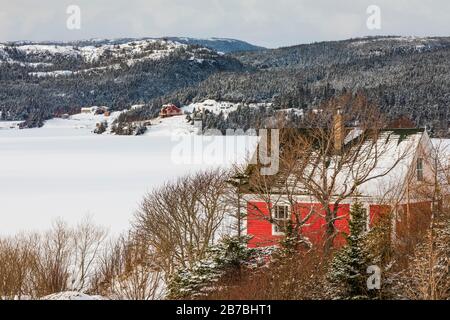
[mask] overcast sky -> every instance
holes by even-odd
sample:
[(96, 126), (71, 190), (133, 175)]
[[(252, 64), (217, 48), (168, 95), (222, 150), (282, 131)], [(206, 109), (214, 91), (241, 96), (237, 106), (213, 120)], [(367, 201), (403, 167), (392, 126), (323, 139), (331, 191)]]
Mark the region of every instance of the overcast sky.
[[(421, 36), (444, 35), (450, 36), (450, 0), (444, 0), (204, 0), (37, 0), (0, 0), (0, 41), (23, 40), (68, 40), (96, 38), (184, 36), (195, 37), (223, 37), (239, 39), (267, 47), (276, 47), (316, 41), (343, 39), (354, 37), (380, 34), (387, 35), (412, 35)], [(378, 5), (381, 10), (381, 30), (369, 30), (365, 24), (369, 15), (366, 12), (368, 5)], [(70, 30), (65, 26), (69, 16), (66, 12), (68, 5), (78, 5), (81, 10), (81, 28), (77, 30)]]

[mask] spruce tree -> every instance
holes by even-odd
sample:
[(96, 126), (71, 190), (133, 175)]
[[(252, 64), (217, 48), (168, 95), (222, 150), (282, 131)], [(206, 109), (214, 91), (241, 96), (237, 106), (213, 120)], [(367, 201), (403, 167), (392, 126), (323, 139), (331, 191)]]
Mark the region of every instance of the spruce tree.
[(369, 254), (365, 248), (366, 226), (366, 213), (364, 208), (361, 203), (357, 202), (352, 205), (351, 213), (351, 218), (349, 222), (349, 229), (350, 233), (347, 238), (347, 245), (337, 253), (332, 262), (329, 276), (333, 297), (340, 299), (371, 299), (377, 292), (367, 290), (367, 268), (370, 264)]

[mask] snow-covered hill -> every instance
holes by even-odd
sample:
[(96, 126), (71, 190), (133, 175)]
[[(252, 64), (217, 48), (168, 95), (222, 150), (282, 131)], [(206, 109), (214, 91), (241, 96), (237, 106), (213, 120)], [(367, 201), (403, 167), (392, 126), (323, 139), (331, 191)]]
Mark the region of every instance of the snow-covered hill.
[(46, 120), (65, 113), (73, 114), (83, 107), (93, 105), (102, 105), (114, 110), (122, 110), (130, 105), (144, 103), (168, 93), (197, 84), (218, 72), (230, 72), (242, 70), (242, 64), (234, 58), (209, 48), (200, 46), (184, 39), (179, 41), (166, 39), (124, 39), (120, 40), (102, 40), (61, 43), (36, 43), (28, 42), (0, 43), (0, 120), (26, 120), (24, 127), (39, 127)]
[(236, 103), (224, 101), (218, 101), (211, 99), (206, 99), (205, 101), (193, 103), (183, 108), (185, 111), (190, 113), (194, 111), (202, 111), (207, 110), (213, 113), (218, 114), (222, 113), (224, 116), (226, 118), (230, 112), (237, 110), (239, 106), (244, 107), (256, 108), (260, 106), (271, 106), (271, 103)]
[(248, 43), (244, 41), (234, 39), (222, 38), (210, 38), (204, 39), (180, 37), (169, 37), (168, 39), (182, 43), (198, 45), (212, 49), (219, 52), (228, 53), (250, 51), (255, 51), (264, 50), (265, 48)]
[[(105, 65), (115, 59), (117, 63), (112, 65), (113, 68), (119, 68), (124, 63), (130, 66), (139, 61), (146, 60), (158, 60), (178, 51), (185, 51), (190, 46), (197, 46), (201, 48), (191, 50), (192, 60), (196, 59), (196, 54), (207, 49), (222, 53), (228, 53), (238, 51), (253, 51), (265, 49), (239, 40), (216, 38), (204, 39), (172, 37), (161, 39), (148, 38), (136, 39), (96, 40), (70, 42), (45, 42), (41, 43), (29, 42), (22, 42), (0, 43), (0, 64), (15, 64), (23, 67), (40, 68), (52, 68), (55, 59), (66, 59), (77, 60), (87, 65), (92, 64)], [(47, 75), (68, 75), (69, 70), (53, 70)], [(44, 72), (35, 72), (36, 76), (44, 76)]]
[[(134, 41), (118, 44), (110, 44), (78, 46), (73, 44), (38, 44), (40, 43), (14, 45), (10, 44), (0, 44), (0, 63), (32, 68), (40, 71), (32, 71), (27, 74), (39, 77), (52, 76), (56, 77), (61, 76), (68, 76), (75, 74), (86, 72), (98, 72), (107, 69), (120, 69), (126, 66), (130, 67), (134, 65), (138, 62), (149, 60), (156, 61), (168, 57), (173, 54), (178, 53), (186, 53), (186, 58), (193, 61), (202, 62), (205, 54), (212, 54), (211, 50), (206, 48), (188, 48), (188, 44), (183, 44), (175, 41), (155, 40), (146, 40)], [(68, 61), (73, 61), (73, 65), (67, 65), (68, 70), (62, 70), (58, 69), (62, 58)]]

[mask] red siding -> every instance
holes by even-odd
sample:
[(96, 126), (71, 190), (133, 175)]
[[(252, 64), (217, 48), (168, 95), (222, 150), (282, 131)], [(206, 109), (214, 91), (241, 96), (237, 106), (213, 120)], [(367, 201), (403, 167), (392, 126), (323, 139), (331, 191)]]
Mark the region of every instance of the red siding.
[(380, 220), (381, 218), (390, 212), (391, 208), (391, 206), (385, 205), (370, 205), (369, 210), (369, 226), (372, 227), (376, 225)]
[[(326, 229), (325, 211), (321, 204), (300, 203), (295, 206), (303, 220), (305, 218), (312, 212), (312, 213), (308, 223), (302, 229), (303, 234), (309, 238), (313, 243), (318, 244), (322, 243), (325, 237)], [(348, 221), (350, 206), (347, 204), (341, 204), (337, 211), (337, 217), (341, 218), (335, 221), (335, 226), (339, 232), (334, 241), (335, 246), (339, 247), (346, 243), (345, 235), (348, 234), (349, 228)], [(333, 205), (330, 205), (330, 209), (332, 209)]]
[(402, 205), (402, 219), (397, 220), (397, 234), (398, 238), (404, 245), (411, 246), (415, 245), (420, 238), (429, 227), (431, 220), (431, 202), (420, 202), (420, 203), (409, 204), (409, 211), (407, 205)]
[(264, 202), (249, 202), (247, 205), (247, 234), (254, 236), (249, 242), (249, 247), (260, 247), (269, 246), (277, 244), (280, 237), (272, 236), (272, 225), (267, 219), (270, 214), (268, 204)]
[[(277, 244), (281, 237), (272, 235), (272, 224), (266, 220), (270, 213), (266, 202), (249, 202), (247, 208), (247, 230), (248, 234), (253, 236), (249, 243), (249, 247), (254, 247), (267, 246)], [(325, 212), (320, 204), (316, 204), (298, 203), (295, 208), (303, 220), (313, 209), (313, 212), (308, 223), (302, 229), (303, 234), (309, 238), (314, 243), (318, 244), (322, 242), (324, 238), (326, 227), (325, 220), (323, 216)], [(345, 244), (346, 240), (346, 234), (348, 234), (348, 221), (350, 205), (344, 204), (338, 207), (337, 216), (342, 218), (336, 221), (335, 224), (340, 233), (335, 239), (334, 244), (339, 247)]]
[(160, 112), (160, 116), (163, 117), (167, 117), (171, 116), (182, 115), (182, 110), (174, 105), (166, 105), (165, 107), (164, 105)]
[[(409, 212), (406, 205), (401, 205), (397, 215), (396, 226), (396, 235), (398, 239), (406, 245), (415, 242), (415, 236), (418, 236), (429, 226), (431, 213), (431, 202), (409, 204)], [(266, 220), (270, 214), (267, 203), (263, 202), (249, 202), (247, 206), (247, 233), (253, 237), (249, 243), (249, 247), (260, 247), (273, 245), (277, 245), (282, 236), (272, 236), (272, 224)], [(312, 214), (308, 222), (302, 229), (302, 233), (310, 239), (315, 244), (322, 244), (326, 230), (326, 225), (324, 216), (325, 212), (320, 204), (304, 203), (298, 203), (294, 208), (303, 220), (312, 210)], [(346, 236), (349, 232), (349, 224), (348, 224), (350, 208), (350, 204), (343, 204), (338, 207), (337, 216), (342, 218), (335, 221), (335, 225), (339, 233), (334, 242), (334, 246), (339, 247), (346, 244)], [(390, 212), (392, 208), (386, 205), (369, 205), (369, 226), (373, 227), (382, 217)], [(293, 220), (295, 216), (293, 213)]]

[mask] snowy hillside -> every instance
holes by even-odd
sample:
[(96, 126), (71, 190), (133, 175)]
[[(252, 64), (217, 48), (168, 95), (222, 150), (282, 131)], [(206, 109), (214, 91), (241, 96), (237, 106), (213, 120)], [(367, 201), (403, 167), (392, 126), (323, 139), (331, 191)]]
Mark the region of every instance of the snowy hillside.
[(2, 100), (0, 107), (0, 120), (10, 121), (25, 120), (24, 127), (41, 127), (44, 121), (65, 113), (74, 114), (82, 107), (96, 105), (106, 106), (113, 110), (122, 110), (131, 105), (146, 103), (152, 99), (176, 90), (194, 85), (204, 80), (214, 73), (241, 70), (242, 66), (238, 60), (208, 48), (199, 46), (189, 42), (183, 43), (174, 40), (162, 39), (125, 39), (121, 41), (98, 40), (63, 43), (37, 43), (21, 42), (0, 44), (0, 96)]
[(248, 43), (244, 41), (234, 39), (222, 38), (214, 38), (200, 39), (196, 38), (176, 37), (171, 37), (167, 39), (182, 43), (198, 45), (212, 49), (218, 52), (227, 53), (239, 52), (264, 50), (265, 48), (258, 46), (253, 45)]
[[(132, 67), (137, 61), (150, 60), (158, 60), (177, 52), (188, 50), (189, 46), (195, 45), (201, 47), (196, 49), (191, 48), (191, 60), (197, 59), (197, 55), (206, 50), (214, 50), (220, 53), (227, 53), (235, 51), (246, 51), (263, 49), (238, 40), (213, 38), (209, 39), (179, 38), (173, 37), (162, 39), (145, 39), (103, 40), (79, 42), (57, 43), (10, 43), (0, 44), (0, 64), (19, 65), (23, 67), (42, 68), (51, 68), (55, 59), (66, 59), (77, 60), (87, 65), (97, 64), (114, 68), (120, 68), (121, 63)], [(55, 76), (68, 75), (72, 70), (49, 70), (48, 76)], [(29, 73), (38, 76), (45, 76), (44, 72)], [(100, 67), (90, 68), (98, 71)]]
[[(166, 57), (178, 51), (186, 50), (188, 46), (174, 41), (154, 40), (141, 40), (118, 44), (89, 45), (80, 47), (73, 45), (56, 44), (52, 45), (39, 44), (11, 45), (0, 44), (0, 63), (11, 64), (16, 64), (25, 67), (30, 67), (49, 71), (43, 71), (29, 72), (29, 75), (41, 77), (48, 76), (67, 76), (83, 72), (101, 71), (107, 68), (119, 69), (126, 64), (129, 68), (138, 62), (148, 60), (156, 61)], [(78, 70), (54, 70), (54, 61), (60, 59), (67, 59), (80, 62), (81, 66)], [(191, 60), (199, 59), (198, 55), (208, 49), (193, 49), (189, 52)]]
[(244, 107), (256, 108), (260, 106), (271, 106), (271, 103), (248, 103), (250, 104), (242, 103), (236, 103), (224, 101), (218, 101), (210, 99), (205, 99), (207, 100), (190, 104), (183, 109), (188, 112), (199, 111), (203, 111), (207, 110), (213, 113), (218, 114), (222, 113), (226, 119), (229, 113), (237, 110), (239, 106)]
[[(81, 135), (85, 135), (92, 134), (96, 127), (100, 123), (105, 122), (109, 125), (113, 123), (121, 113), (121, 110), (116, 112), (112, 112), (110, 116), (106, 116), (102, 114), (88, 113), (81, 113), (70, 116), (67, 118), (54, 118), (46, 121), (42, 127), (35, 130), (29, 131), (26, 130), (22, 133), (30, 133), (39, 135), (46, 134), (52, 134), (53, 131), (58, 136), (65, 133), (69, 134), (69, 135), (76, 131)], [(0, 130), (6, 130), (19, 129), (20, 121), (0, 121)]]

